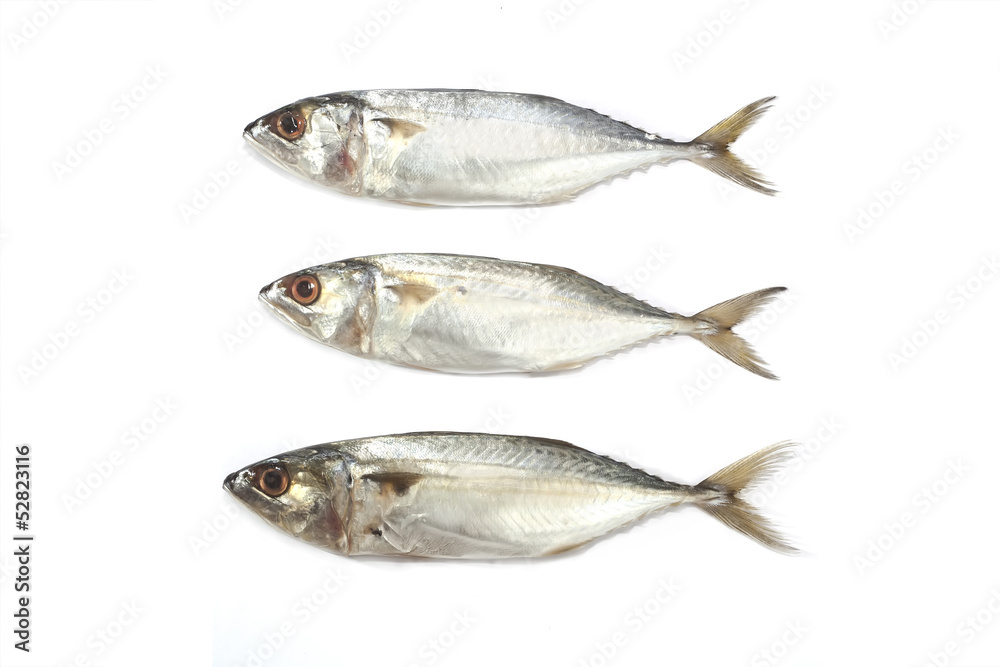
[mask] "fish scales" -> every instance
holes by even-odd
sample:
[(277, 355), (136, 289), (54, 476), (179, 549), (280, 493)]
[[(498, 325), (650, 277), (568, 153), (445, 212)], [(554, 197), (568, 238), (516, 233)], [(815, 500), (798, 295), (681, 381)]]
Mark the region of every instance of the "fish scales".
[[(564, 542), (591, 539), (595, 530), (602, 533), (661, 503), (663, 492), (671, 488), (649, 475), (560, 443), (535, 440), (528, 443), (526, 457), (514, 456), (525, 444), (523, 439), (494, 436), (474, 438), (461, 434), (441, 434), (431, 438), (405, 436), (356, 442), (341, 449), (357, 461), (356, 479), (388, 472), (415, 472), (421, 479), (412, 491), (413, 504), (404, 504), (403, 516), (424, 516), (424, 529), (429, 525), (450, 535), (495, 544), (501, 553), (515, 547), (542, 550), (564, 547)], [(388, 521), (392, 526), (404, 523), (398, 508), (355, 517), (361, 526)], [(408, 457), (400, 461), (393, 458), (402, 449)], [(619, 490), (623, 487), (633, 492), (628, 497)]]
[(451, 255), (418, 255), (395, 254), (363, 257), (358, 261), (367, 261), (403, 282), (419, 283), (426, 278), (436, 279), (442, 287), (472, 286), (482, 291), (489, 291), (499, 297), (522, 300), (528, 298), (540, 303), (551, 297), (589, 308), (594, 304), (612, 303), (614, 308), (631, 314), (661, 318), (672, 315), (620, 291), (569, 269), (541, 264), (507, 261), (492, 258)]

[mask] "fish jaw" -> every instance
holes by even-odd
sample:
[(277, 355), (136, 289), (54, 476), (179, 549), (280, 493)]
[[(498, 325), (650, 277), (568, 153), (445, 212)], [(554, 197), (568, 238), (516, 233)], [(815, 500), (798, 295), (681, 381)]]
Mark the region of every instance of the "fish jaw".
[(252, 469), (260, 463), (229, 474), (224, 480), (223, 487), (231, 496), (242, 503), (267, 522), (276, 527), (281, 528), (281, 516), (278, 503), (267, 502), (265, 495), (255, 489), (252, 479)]
[(262, 288), (258, 295), (259, 301), (282, 321), (304, 334), (311, 336), (310, 327), (311, 323), (305, 312), (293, 300), (288, 297), (288, 289), (290, 285), (290, 276), (286, 276)]
[(296, 167), (298, 159), (294, 152), (284, 145), (282, 141), (273, 135), (264, 123), (268, 117), (262, 117), (248, 124), (244, 130), (243, 135), (244, 140), (255, 150), (269, 161), (284, 170), (298, 176), (303, 176)]

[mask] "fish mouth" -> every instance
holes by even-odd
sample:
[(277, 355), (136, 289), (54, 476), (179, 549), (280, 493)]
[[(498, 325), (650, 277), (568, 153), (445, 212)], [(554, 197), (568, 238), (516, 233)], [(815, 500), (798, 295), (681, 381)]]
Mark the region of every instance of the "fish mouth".
[(255, 130), (258, 130), (260, 123), (259, 119), (254, 121), (253, 121), (246, 126), (243, 131), (243, 137), (245, 141), (259, 151), (263, 152), (264, 148), (255, 134)]
[(309, 329), (310, 323), (308, 318), (296, 309), (285, 307), (284, 303), (288, 299), (279, 294), (280, 287), (279, 282), (267, 285), (261, 289), (258, 295), (259, 301), (265, 305), (268, 309), (285, 322), (299, 328)]
[(262, 121), (258, 119), (249, 124), (244, 128), (243, 135), (244, 140), (269, 161), (283, 169), (296, 173), (292, 166), (298, 161), (295, 151), (282, 140), (276, 137), (263, 125)]
[(237, 472), (233, 472), (226, 477), (223, 484), (223, 488), (228, 492), (233, 495), (235, 495), (235, 489), (234, 489), (238, 474)]

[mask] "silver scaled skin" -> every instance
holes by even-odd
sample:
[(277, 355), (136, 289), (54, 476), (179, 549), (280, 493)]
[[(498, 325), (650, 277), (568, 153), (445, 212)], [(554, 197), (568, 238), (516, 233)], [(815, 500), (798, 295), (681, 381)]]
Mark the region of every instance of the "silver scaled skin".
[(580, 191), (612, 177), (654, 165), (687, 159), (755, 191), (773, 195), (770, 183), (727, 149), (768, 107), (769, 97), (747, 106), (690, 142), (676, 142), (638, 129), (598, 113), (552, 98), (537, 95), (483, 91), (426, 89), (350, 91), (303, 99), (262, 116), (245, 127), (244, 138), (258, 151), (284, 169), (308, 181), (351, 195), (414, 204), (455, 206), (545, 204), (569, 200)]
[(765, 377), (775, 378), (748, 344), (731, 330), (785, 288), (771, 288), (735, 298), (689, 317), (664, 311), (566, 268), (472, 256), (424, 254), (391, 254), (356, 258), (314, 267), (283, 277), (260, 290), (260, 300), (282, 320), (311, 339), (359, 357), (418, 368), (455, 373), (544, 372), (576, 368), (588, 362), (644, 341), (677, 335), (692, 336), (744, 368)]
[(338, 442), (295, 450), (259, 462), (226, 477), (224, 488), (264, 520), (291, 536), (338, 554), (490, 559), (549, 556), (573, 549), (655, 512), (689, 502), (764, 545), (781, 552), (795, 551), (764, 517), (739, 497), (743, 490), (774, 471), (790, 455), (791, 445), (784, 442), (753, 454), (693, 486), (668, 481), (564, 442), (540, 438), (486, 434), (433, 432), (395, 435)]

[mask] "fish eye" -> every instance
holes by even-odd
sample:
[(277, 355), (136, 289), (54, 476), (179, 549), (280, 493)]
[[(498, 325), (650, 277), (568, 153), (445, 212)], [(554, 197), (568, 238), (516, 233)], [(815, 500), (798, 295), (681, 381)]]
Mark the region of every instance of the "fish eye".
[(264, 493), (271, 497), (276, 497), (281, 495), (289, 488), (290, 478), (288, 472), (283, 467), (276, 465), (268, 465), (257, 470), (255, 475), (257, 487)]
[(299, 112), (289, 110), (277, 115), (271, 122), (272, 130), (274, 131), (286, 140), (293, 141), (301, 137), (305, 129), (305, 117)]
[(305, 274), (296, 278), (293, 282), (290, 288), (290, 292), (293, 299), (299, 304), (304, 306), (309, 305), (316, 301), (320, 294), (320, 286), (319, 282), (315, 276), (310, 274)]

